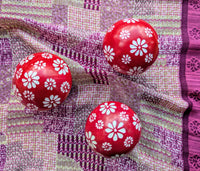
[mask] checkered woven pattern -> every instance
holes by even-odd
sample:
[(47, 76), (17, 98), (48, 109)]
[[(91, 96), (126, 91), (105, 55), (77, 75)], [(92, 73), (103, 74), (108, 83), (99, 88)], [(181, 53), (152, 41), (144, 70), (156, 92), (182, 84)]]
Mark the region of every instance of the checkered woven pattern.
[[(81, 170), (88, 171), (108, 171), (165, 170), (188, 170), (195, 171), (200, 170), (200, 81), (200, 55), (199, 51), (200, 37), (200, 25), (199, 21), (200, 11), (200, 0), (169, 0), (160, 0), (74, 0), (0, 0), (0, 7), (0, 170), (11, 171), (17, 170), (22, 171), (77, 171)], [(22, 105), (14, 95), (12, 88), (12, 76), (18, 63), (25, 57), (33, 53), (44, 51), (56, 54), (65, 60), (68, 64), (72, 73), (73, 83), (71, 91), (66, 100), (58, 107), (49, 111), (33, 112)], [(138, 77), (130, 77), (115, 72), (107, 62), (103, 54), (102, 42), (108, 28), (117, 21), (128, 17), (139, 18), (144, 20), (152, 25), (158, 34), (159, 40), (159, 55), (152, 67)], [(95, 107), (104, 102), (113, 100), (124, 103), (131, 107), (138, 115), (141, 121), (142, 127), (141, 139), (132, 152), (118, 158), (105, 158), (94, 152), (87, 143), (85, 138), (84, 129), (87, 117)]]

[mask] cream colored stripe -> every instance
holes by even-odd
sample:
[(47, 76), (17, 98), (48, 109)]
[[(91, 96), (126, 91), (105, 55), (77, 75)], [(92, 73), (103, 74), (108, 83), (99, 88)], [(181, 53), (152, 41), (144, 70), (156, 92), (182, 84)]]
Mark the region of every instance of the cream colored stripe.
[(144, 16), (138, 15), (134, 15), (133, 18), (138, 18), (144, 20), (149, 20), (147, 19), (152, 20), (181, 20), (181, 16), (179, 15), (142, 15)]
[[(40, 16), (32, 16), (28, 18), (32, 18), (30, 19), (34, 20), (41, 23), (51, 23), (52, 18), (50, 17), (48, 18), (44, 18)], [(5, 14), (2, 13), (0, 16), (3, 17), (12, 18), (19, 19), (23, 19), (27, 17), (25, 15), (21, 16), (19, 15)]]
[[(146, 101), (141, 100), (141, 104), (147, 105), (151, 105), (149, 106), (154, 107), (164, 111), (169, 113), (173, 113), (175, 116), (182, 117), (183, 114), (179, 112), (173, 110), (169, 110), (171, 109), (166, 107), (161, 109), (160, 109), (160, 105), (157, 105), (152, 103), (150, 104)], [(162, 97), (165, 98), (167, 97)], [(177, 105), (179, 104), (174, 104)], [(164, 98), (163, 100), (165, 100)], [(169, 98), (168, 100), (170, 100)], [(171, 103), (170, 101), (169, 103)]]
[(16, 118), (12, 120), (7, 120), (7, 126), (25, 126), (35, 124), (42, 124), (45, 122), (42, 120), (37, 120), (33, 118)]
[(52, 3), (42, 3), (38, 1), (39, 2), (31, 2), (21, 1), (17, 1), (3, 0), (2, 3), (3, 6), (4, 4), (17, 5), (28, 6), (35, 7), (33, 6), (40, 7), (50, 7), (48, 8), (52, 7)]
[(40, 17), (45, 16), (51, 16), (52, 14), (52, 10), (48, 9), (43, 9), (37, 8), (31, 7), (33, 8), (28, 7), (14, 6), (2, 6), (2, 13), (6, 12), (10, 13), (9, 12), (13, 13), (12, 12), (23, 14), (30, 14), (34, 15), (34, 14), (38, 16), (41, 15), (43, 15)]
[(155, 116), (160, 120), (164, 119), (165, 120), (169, 122), (171, 122), (171, 124), (178, 124), (176, 125), (180, 126), (182, 125), (182, 121), (181, 118), (179, 118), (173, 117), (165, 113), (163, 115), (162, 111), (158, 111), (151, 108), (152, 107), (142, 106), (141, 104), (141, 112), (151, 114), (149, 115)]
[[(152, 169), (154, 170), (165, 171), (175, 171), (175, 170), (177, 171), (182, 170), (178, 168), (171, 165), (169, 160), (171, 160), (171, 158), (167, 158), (167, 155), (166, 158), (164, 161), (164, 162), (159, 160), (154, 158), (154, 157), (156, 154), (156, 152), (152, 152), (152, 150), (150, 149), (144, 148), (146, 147), (141, 147), (141, 150), (138, 148), (134, 150), (134, 154), (135, 153), (139, 154), (137, 156), (135, 155), (129, 155), (130, 158), (138, 163), (144, 164), (148, 166)], [(152, 154), (151, 157), (148, 155), (146, 154)], [(162, 164), (160, 163), (162, 162)]]
[(43, 132), (43, 126), (39, 125), (29, 125), (25, 126), (13, 127), (7, 128), (7, 133), (10, 134), (23, 133), (38, 132)]
[(140, 114), (139, 116), (141, 120), (147, 122), (143, 124), (145, 125), (144, 126), (147, 124), (153, 123), (151, 124), (157, 125), (170, 130), (171, 131), (175, 132), (180, 134), (182, 132), (182, 128), (172, 124), (165, 121), (160, 120), (151, 116), (143, 114)]

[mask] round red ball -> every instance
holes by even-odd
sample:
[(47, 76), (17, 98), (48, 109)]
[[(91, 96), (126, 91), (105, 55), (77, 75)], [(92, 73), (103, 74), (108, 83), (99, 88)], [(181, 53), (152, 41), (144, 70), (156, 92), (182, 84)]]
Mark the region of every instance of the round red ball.
[(141, 73), (148, 69), (155, 61), (157, 57), (159, 52), (158, 43), (158, 37), (156, 32), (152, 26), (143, 20), (139, 19), (127, 18), (129, 19), (124, 19), (117, 22), (109, 28), (105, 36), (103, 43), (103, 48), (104, 54), (108, 62), (113, 68), (114, 70), (123, 74), (132, 75)]
[(119, 156), (126, 153), (130, 152), (135, 146), (139, 141), (141, 133), (141, 126), (140, 121), (138, 117), (132, 109), (126, 105), (122, 103), (114, 101), (110, 101), (101, 104), (94, 109), (88, 117), (85, 128), (85, 132), (86, 140), (91, 148), (98, 153), (106, 157)]
[(14, 74), (13, 81), (13, 86), (15, 93), (20, 101), (28, 108), (34, 110), (46, 110), (51, 109), (62, 103), (68, 95), (71, 89), (72, 83), (72, 79), (70, 70), (68, 66), (65, 61), (56, 55), (47, 52), (38, 53), (32, 54), (24, 59), (17, 65), (16, 70)]

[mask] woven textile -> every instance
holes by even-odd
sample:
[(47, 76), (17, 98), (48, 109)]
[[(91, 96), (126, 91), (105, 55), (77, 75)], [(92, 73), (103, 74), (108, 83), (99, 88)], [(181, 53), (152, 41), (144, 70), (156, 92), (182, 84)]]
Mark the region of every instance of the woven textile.
[[(105, 171), (168, 170), (188, 170), (195, 171), (200, 170), (200, 51), (200, 0), (148, 0), (22, 0), (0, 0), (0, 6), (0, 170), (9, 171), (71, 171), (75, 170), (94, 171)], [(18, 63), (25, 57), (33, 53), (44, 51), (56, 54), (65, 60), (69, 65), (72, 75), (73, 83), (71, 91), (66, 100), (57, 108), (43, 112), (33, 112), (22, 105), (13, 94), (12, 87), (12, 76)], [(102, 42), (107, 29), (118, 20), (131, 17), (143, 19), (154, 27), (159, 37), (159, 54), (158, 58), (151, 68), (139, 76), (126, 76), (115, 72), (107, 62), (103, 54)], [(93, 109), (103, 102), (112, 100), (121, 102), (131, 107), (139, 116), (142, 126), (142, 132), (140, 141), (133, 151), (121, 157), (112, 159), (105, 158), (93, 152), (86, 142), (84, 132), (86, 119)]]

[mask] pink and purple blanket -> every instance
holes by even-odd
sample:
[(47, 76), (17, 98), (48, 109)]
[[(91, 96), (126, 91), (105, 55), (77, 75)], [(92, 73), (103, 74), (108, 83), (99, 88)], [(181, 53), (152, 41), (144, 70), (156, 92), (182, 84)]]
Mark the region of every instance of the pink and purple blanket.
[[(0, 0), (0, 7), (0, 170), (9, 171), (68, 171), (78, 170), (91, 171), (108, 171), (165, 170), (186, 170), (195, 171), (200, 170), (200, 0), (131, 0), (8, 0)], [(19, 103), (12, 90), (12, 76), (16, 66), (23, 58), (33, 53), (42, 51), (47, 51), (58, 55), (67, 62), (72, 73), (73, 85), (69, 96), (60, 106), (52, 110), (44, 112), (33, 112)], [(154, 27), (159, 36), (160, 50), (158, 58), (151, 68), (139, 76), (125, 76), (114, 71), (105, 60), (102, 49), (102, 42), (107, 29), (118, 20), (131, 17), (143, 19)], [(139, 116), (142, 126), (141, 140), (132, 152), (120, 158), (110, 159), (99, 156), (90, 149), (85, 140), (84, 130), (86, 118), (94, 108), (103, 102), (112, 100), (124, 103), (131, 107)]]

